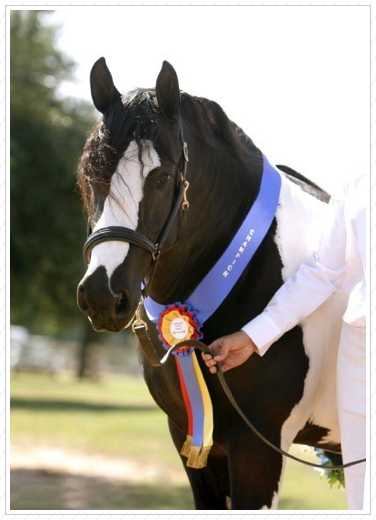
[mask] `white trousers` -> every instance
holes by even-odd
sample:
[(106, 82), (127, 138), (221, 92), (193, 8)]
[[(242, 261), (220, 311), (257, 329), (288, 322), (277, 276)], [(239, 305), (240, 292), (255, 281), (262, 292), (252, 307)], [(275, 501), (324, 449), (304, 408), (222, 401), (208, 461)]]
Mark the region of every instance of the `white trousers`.
[[(338, 356), (337, 373), (337, 383), (338, 409), (343, 460), (346, 463), (366, 457), (366, 329), (362, 327), (353, 327), (343, 322)], [(362, 463), (345, 469), (345, 482), (348, 510), (354, 510), (363, 509), (364, 484), (366, 464)]]

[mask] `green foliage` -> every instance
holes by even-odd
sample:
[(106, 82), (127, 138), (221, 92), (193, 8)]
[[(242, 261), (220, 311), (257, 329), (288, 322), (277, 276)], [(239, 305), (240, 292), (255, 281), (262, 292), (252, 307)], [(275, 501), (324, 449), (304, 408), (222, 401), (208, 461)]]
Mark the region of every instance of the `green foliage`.
[(330, 487), (334, 487), (332, 486), (338, 487), (338, 489), (344, 489), (345, 487), (344, 472), (343, 470), (332, 470), (328, 473), (327, 477)]
[[(326, 476), (330, 487), (334, 486), (344, 490), (345, 486), (344, 469), (338, 470), (329, 470), (325, 471)], [(343, 463), (342, 456), (337, 454), (336, 454), (323, 450), (323, 454), (328, 460), (325, 465), (342, 465)]]
[(35, 330), (51, 333), (63, 328), (80, 327), (83, 319), (80, 315), (75, 303), (76, 286), (84, 270), (81, 251), (85, 233), (85, 221), (75, 179), (77, 164), (88, 129), (94, 121), (92, 108), (84, 103), (60, 98), (57, 91), (60, 82), (71, 77), (74, 63), (58, 50), (55, 43), (56, 27), (49, 24), (49, 11), (12, 11), (10, 21), (10, 77), (11, 81), (10, 116), (10, 128), (11, 266), (11, 322), (21, 324)]
[(342, 455), (319, 449), (320, 448), (313, 448), (322, 465), (322, 469), (317, 470), (324, 476), (325, 476), (330, 486), (331, 487), (336, 486), (340, 489), (345, 489), (344, 471), (343, 469), (335, 470), (326, 469), (327, 466), (337, 466), (343, 464)]

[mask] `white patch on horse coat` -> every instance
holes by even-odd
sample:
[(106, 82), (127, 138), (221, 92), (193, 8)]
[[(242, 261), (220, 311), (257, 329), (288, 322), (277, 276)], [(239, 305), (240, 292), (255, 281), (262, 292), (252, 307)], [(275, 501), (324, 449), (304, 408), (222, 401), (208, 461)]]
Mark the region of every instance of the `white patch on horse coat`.
[[(345, 296), (337, 292), (301, 323), (305, 351), (309, 359), (309, 368), (306, 378), (302, 399), (292, 410), (281, 431), (281, 449), (288, 452), (295, 437), (309, 419), (315, 425), (330, 429), (328, 436), (322, 441), (340, 443), (339, 429), (336, 402), (336, 363), (342, 315), (345, 307)], [(284, 281), (294, 274), (301, 262), (318, 249), (322, 225), (328, 205), (305, 192), (296, 184), (289, 180), (281, 171), (282, 179), (281, 193), (276, 215), (277, 222), (276, 241), (283, 265), (282, 276)], [(280, 491), (287, 460), (283, 457), (283, 464), (278, 486), (278, 491), (273, 494), (271, 507), (263, 506), (262, 510), (277, 509)]]
[[(309, 420), (316, 425), (329, 429), (329, 435), (323, 440), (327, 442), (340, 443), (340, 438), (336, 402), (336, 362), (341, 324), (341, 317), (345, 307), (345, 295), (337, 292), (302, 322), (304, 348), (309, 359), (309, 369), (306, 377), (303, 396), (301, 400), (293, 409), (289, 417), (284, 423), (281, 434), (281, 445), (284, 450), (289, 449), (297, 433), (305, 424)], [(325, 214), (327, 205), (305, 192), (282, 173), (282, 183), (280, 200), (276, 215), (277, 221), (276, 241), (281, 257), (283, 265), (282, 276), (284, 280), (293, 274), (301, 262), (313, 253), (319, 247), (320, 231)]]
[[(152, 145), (151, 141), (144, 141), (142, 160), (144, 166), (143, 170), (138, 157), (138, 144), (133, 140), (129, 145), (118, 165), (117, 170), (112, 177), (110, 189), (111, 196), (107, 196), (101, 216), (92, 231), (109, 226), (121, 226), (136, 229), (138, 222), (139, 205), (143, 197), (143, 190), (145, 181), (150, 171), (161, 165), (160, 158)], [(85, 277), (89, 276), (100, 266), (105, 266), (109, 281), (116, 268), (124, 261), (129, 249), (129, 244), (125, 242), (110, 241), (96, 245), (92, 250), (90, 263)]]

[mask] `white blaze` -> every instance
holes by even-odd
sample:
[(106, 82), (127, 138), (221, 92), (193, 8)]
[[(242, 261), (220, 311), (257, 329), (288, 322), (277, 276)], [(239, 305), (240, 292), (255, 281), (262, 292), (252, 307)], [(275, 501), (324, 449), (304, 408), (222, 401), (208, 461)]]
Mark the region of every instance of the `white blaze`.
[[(136, 141), (131, 141), (112, 177), (110, 189), (110, 195), (106, 198), (102, 214), (95, 226), (93, 231), (109, 226), (122, 226), (135, 230), (138, 224), (139, 206), (143, 196), (144, 183), (150, 171), (161, 165), (159, 157), (152, 145), (152, 141), (143, 141), (147, 146), (143, 147), (142, 161), (144, 165), (143, 169), (138, 157), (139, 150)], [(90, 263), (85, 277), (89, 276), (100, 266), (105, 266), (109, 281), (116, 268), (124, 261), (129, 249), (129, 244), (125, 242), (110, 241), (98, 244), (92, 250)]]

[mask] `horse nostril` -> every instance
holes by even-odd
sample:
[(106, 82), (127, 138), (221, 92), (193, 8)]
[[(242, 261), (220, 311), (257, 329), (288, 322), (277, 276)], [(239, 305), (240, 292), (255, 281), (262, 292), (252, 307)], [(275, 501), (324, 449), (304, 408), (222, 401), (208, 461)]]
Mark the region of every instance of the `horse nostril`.
[(117, 301), (116, 305), (119, 306), (122, 302), (124, 298), (124, 293), (122, 292), (120, 292), (117, 298), (118, 298)]
[(89, 309), (85, 296), (85, 290), (83, 284), (79, 284), (77, 292), (77, 303), (79, 308), (83, 313), (88, 314)]
[(121, 316), (127, 314), (129, 310), (130, 305), (128, 300), (124, 291), (122, 291), (118, 293), (117, 297), (116, 308), (116, 312), (117, 316)]

